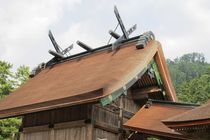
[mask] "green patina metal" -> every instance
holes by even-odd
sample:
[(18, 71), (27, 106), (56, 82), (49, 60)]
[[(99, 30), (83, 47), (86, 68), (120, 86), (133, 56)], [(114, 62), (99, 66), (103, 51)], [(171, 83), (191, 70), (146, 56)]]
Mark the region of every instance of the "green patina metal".
[(159, 73), (157, 65), (155, 61), (153, 59), (151, 62), (151, 66), (153, 70), (157, 81), (159, 86), (163, 85), (163, 83), (161, 79), (160, 73)]
[(127, 89), (131, 87), (139, 78), (141, 78), (142, 75), (147, 71), (147, 67), (145, 68), (135, 77), (131, 80), (123, 87), (122, 87), (119, 89), (115, 91), (111, 94), (101, 99), (100, 101), (102, 105), (103, 106), (104, 106), (111, 103), (112, 102), (121, 96), (122, 94), (127, 95)]
[(161, 79), (161, 76), (160, 76), (156, 62), (153, 59), (149, 64), (149, 65), (144, 68), (139, 74), (130, 81), (123, 87), (122, 87), (119, 89), (115, 91), (111, 94), (101, 99), (100, 102), (102, 105), (103, 106), (107, 105), (108, 104), (109, 104), (114, 101), (118, 98), (123, 94), (125, 94), (126, 96), (127, 92), (127, 89), (131, 87), (138, 79), (140, 79), (143, 74), (147, 71), (148, 67), (148, 66), (152, 68), (154, 72), (154, 74), (159, 86), (161, 86), (163, 83)]
[(111, 103), (112, 102), (118, 98), (123, 94), (127, 94), (127, 93), (123, 88), (119, 88), (121, 89), (117, 90), (111, 94), (101, 99), (100, 101), (102, 105), (103, 106), (104, 106)]

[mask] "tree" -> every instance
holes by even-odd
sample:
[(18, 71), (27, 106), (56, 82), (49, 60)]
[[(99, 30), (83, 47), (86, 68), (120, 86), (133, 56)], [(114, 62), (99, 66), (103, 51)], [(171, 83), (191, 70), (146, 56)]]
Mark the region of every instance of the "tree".
[(8, 118), (10, 119), (6, 119), (0, 120), (0, 140), (6, 140), (4, 139), (10, 140), (14, 139), (15, 135), (16, 134), (17, 134), (19, 129), (18, 128), (20, 127), (21, 123), (21, 119), (19, 118)]
[[(9, 63), (4, 61), (0, 61), (0, 92), (1, 98), (2, 98), (6, 96), (17, 88), (22, 84), (26, 82), (26, 81), (29, 77), (29, 67), (25, 66), (20, 66), (17, 70), (16, 72), (12, 72), (12, 64)], [(18, 132), (18, 128), (20, 127), (21, 123), (21, 118), (8, 118), (10, 119), (6, 119), (0, 120), (0, 140), (7, 140), (14, 139), (15, 134)]]
[(13, 65), (4, 61), (0, 61), (0, 94), (2, 98), (5, 95), (7, 95), (14, 89), (13, 86), (14, 81), (11, 79), (13, 79), (13, 75), (11, 71), (12, 66)]
[(201, 104), (206, 102), (210, 97), (210, 75), (207, 75), (205, 74), (200, 77), (194, 79), (189, 82), (186, 82), (181, 85), (180, 86), (177, 90), (177, 94), (179, 99), (180, 100), (184, 102), (192, 103), (196, 103)]
[(177, 94), (179, 100), (184, 102), (193, 103), (203, 103), (207, 101), (210, 97), (210, 87), (209, 83), (210, 83), (209, 79), (210, 75), (210, 64), (207, 63), (203, 54), (197, 53), (192, 53), (190, 54), (186, 54), (180, 57), (173, 60), (168, 59), (167, 62), (169, 69)]
[(26, 82), (29, 78), (29, 67), (27, 66), (23, 66), (25, 65), (21, 66), (18, 68), (16, 74), (15, 72), (16, 83), (17, 81), (16, 85), (17, 83), (16, 87), (17, 85), (18, 87)]
[(205, 58), (203, 54), (197, 53), (189, 53), (191, 54), (186, 54), (180, 57), (173, 60), (168, 59), (167, 61), (172, 79), (174, 83), (175, 88), (179, 87), (177, 86), (179, 85), (186, 81), (189, 81), (197, 77), (199, 77), (203, 74), (207, 72), (209, 69), (210, 64), (209, 64), (205, 62)]

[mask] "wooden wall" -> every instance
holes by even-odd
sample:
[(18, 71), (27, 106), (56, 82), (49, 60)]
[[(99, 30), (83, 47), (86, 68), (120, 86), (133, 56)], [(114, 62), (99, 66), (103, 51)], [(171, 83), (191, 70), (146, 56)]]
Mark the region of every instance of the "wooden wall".
[(55, 130), (54, 135), (54, 139), (57, 140), (87, 140), (87, 126), (82, 126), (84, 127), (76, 127), (64, 129), (61, 129)]
[(23, 124), (22, 122), (23, 128), (28, 127), (46, 125), (52, 125), (58, 123), (74, 121), (79, 120), (83, 120), (90, 119), (91, 112), (92, 106), (91, 104), (83, 104), (81, 105), (73, 106), (60, 109), (51, 110), (47, 111), (39, 112), (25, 115), (23, 118)]
[[(93, 109), (93, 114), (92, 121), (93, 119), (94, 132), (93, 139), (96, 140), (101, 139), (110, 140), (119, 139), (120, 135), (124, 133), (122, 126), (123, 122), (124, 123), (130, 118), (140, 109), (140, 105), (135, 102), (128, 96), (122, 96), (122, 97), (118, 99), (113, 103), (110, 103), (112, 104), (106, 106), (102, 106), (99, 104), (94, 104)], [(120, 116), (120, 112), (122, 111), (122, 116)]]
[(32, 132), (34, 131), (29, 132), (25, 132), (21, 133), (20, 140), (88, 140), (88, 136), (87, 135), (88, 131), (88, 127), (86, 126), (82, 126), (80, 127), (76, 127), (61, 129), (51, 129), (46, 131)]
[(103, 130), (104, 129), (95, 128), (94, 131), (93, 140), (117, 140), (118, 136), (117, 134), (107, 131)]
[(20, 138), (20, 140), (50, 140), (50, 131), (43, 131), (39, 132), (33, 132), (25, 133), (21, 133)]
[[(135, 114), (140, 108), (142, 105), (134, 101), (130, 95), (129, 93), (127, 96), (123, 96), (123, 98), (125, 98), (123, 101), (123, 106), (124, 110)], [(128, 93), (130, 92), (129, 90)]]
[(19, 129), (22, 131), (21, 136), (21, 140), (72, 140), (94, 140), (105, 139), (109, 140), (118, 139), (122, 133), (125, 133), (121, 125), (129, 119), (144, 105), (148, 98), (164, 100), (164, 98), (161, 87), (159, 87), (157, 82), (155, 78), (151, 78), (146, 72), (143, 77), (136, 82), (127, 92), (126, 96), (124, 95), (119, 98), (109, 105), (103, 106), (99, 103), (84, 104), (63, 108), (40, 112), (25, 115), (23, 118), (22, 129)]
[[(123, 96), (118, 99), (113, 103), (109, 105), (103, 106), (99, 103), (86, 104), (80, 105), (59, 109), (41, 112), (25, 115), (23, 119), (23, 129), (21, 135), (21, 140), (87, 140), (94, 140), (105, 139), (110, 140), (117, 139), (122, 131), (120, 131), (122, 128), (122, 124), (132, 117), (133, 114), (139, 110), (140, 106), (133, 101), (129, 96)], [(123, 114), (120, 118), (120, 111)]]

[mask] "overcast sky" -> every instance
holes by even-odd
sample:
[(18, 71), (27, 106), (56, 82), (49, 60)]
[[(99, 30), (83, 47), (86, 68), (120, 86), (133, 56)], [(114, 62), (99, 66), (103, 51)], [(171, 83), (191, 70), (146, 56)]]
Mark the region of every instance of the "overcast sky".
[[(114, 5), (117, 5), (118, 9), (127, 29), (136, 23), (138, 27), (133, 36), (138, 35), (150, 30), (154, 32), (156, 39), (160, 41), (164, 50), (165, 56), (172, 59), (185, 53), (196, 52), (204, 53), (209, 63), (210, 61), (210, 0), (163, 0), (134, 0), (130, 1), (126, 0), (119, 0), (115, 1), (111, 0), (0, 0), (0, 60), (4, 60), (13, 64), (15, 68), (21, 65), (27, 65), (33, 68), (39, 63), (48, 61), (52, 56), (48, 52), (49, 49), (54, 49), (48, 37), (48, 30), (51, 29), (58, 43), (63, 49), (73, 43), (75, 44), (72, 53), (75, 53), (81, 50), (75, 43), (78, 39), (93, 47), (97, 47), (106, 44), (109, 38), (108, 30), (114, 29), (117, 23), (113, 10)], [(117, 32), (121, 34), (120, 30)]]

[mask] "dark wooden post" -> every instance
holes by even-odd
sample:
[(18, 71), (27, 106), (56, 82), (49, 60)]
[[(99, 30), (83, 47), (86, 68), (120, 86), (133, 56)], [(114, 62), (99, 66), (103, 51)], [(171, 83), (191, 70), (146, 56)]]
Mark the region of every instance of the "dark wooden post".
[(91, 105), (90, 108), (91, 108), (89, 113), (88, 114), (88, 119), (90, 119), (90, 124), (88, 124), (87, 129), (87, 140), (93, 140), (94, 138), (93, 134), (94, 132), (94, 123), (95, 119), (94, 117), (95, 113), (94, 115), (95, 108), (94, 105)]
[(123, 97), (122, 95), (119, 99), (119, 112), (118, 125), (119, 132), (118, 135), (118, 140), (123, 140), (123, 131), (122, 127), (123, 123)]

